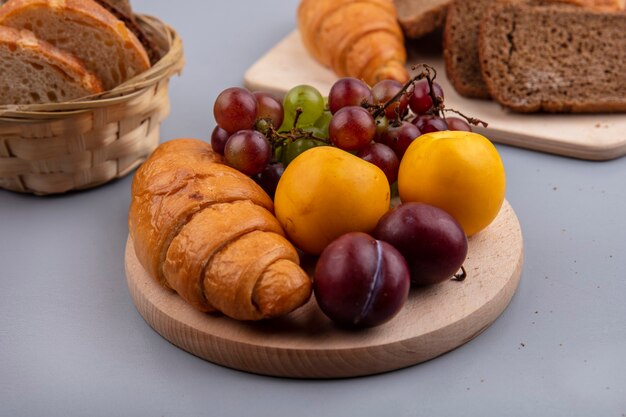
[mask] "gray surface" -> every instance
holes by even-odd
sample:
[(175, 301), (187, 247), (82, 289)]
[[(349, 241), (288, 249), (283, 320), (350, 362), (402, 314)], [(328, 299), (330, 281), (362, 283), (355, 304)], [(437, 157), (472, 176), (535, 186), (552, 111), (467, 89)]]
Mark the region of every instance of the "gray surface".
[[(378, 376), (336, 381), (299, 381), (256, 376), (213, 365), (174, 347), (149, 328), (134, 308), (126, 288), (123, 261), (130, 177), (94, 190), (59, 197), (41, 198), (0, 191), (0, 416), (244, 416), (318, 416), (322, 415), (401, 416), (481, 415), (486, 416), (626, 416), (626, 287), (624, 254), (626, 247), (626, 158), (598, 164), (499, 146), (508, 174), (507, 197), (521, 220), (526, 248), (526, 260), (520, 287), (508, 309), (483, 335), (450, 353), (418, 366)], [(207, 138), (214, 124), (211, 112), (213, 100), (223, 88), (240, 84), (245, 70), (261, 55), (294, 28), (297, 1), (236, 1), (218, 2), (134, 0), (136, 10), (160, 16), (178, 29), (185, 41), (187, 64), (184, 74), (170, 85), (174, 111), (163, 127), (163, 139), (184, 136)]]

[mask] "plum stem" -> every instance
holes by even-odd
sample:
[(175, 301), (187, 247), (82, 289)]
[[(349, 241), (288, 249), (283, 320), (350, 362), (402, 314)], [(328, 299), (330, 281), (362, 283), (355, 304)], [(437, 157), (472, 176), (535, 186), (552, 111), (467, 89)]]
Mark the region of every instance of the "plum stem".
[(458, 273), (454, 275), (452, 279), (458, 281), (463, 281), (466, 279), (467, 275), (467, 273), (463, 265), (461, 267), (461, 272), (456, 272)]

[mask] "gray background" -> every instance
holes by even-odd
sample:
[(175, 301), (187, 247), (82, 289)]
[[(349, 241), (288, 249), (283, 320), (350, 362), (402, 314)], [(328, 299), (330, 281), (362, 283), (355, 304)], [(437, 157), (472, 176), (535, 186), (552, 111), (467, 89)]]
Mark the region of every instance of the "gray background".
[[(491, 416), (626, 416), (626, 266), (623, 253), (626, 248), (626, 158), (600, 163), (576, 160), (498, 145), (508, 173), (507, 197), (521, 220), (526, 249), (526, 259), (520, 287), (507, 311), (481, 336), (454, 351), (427, 363), (379, 376), (329, 381), (289, 380), (252, 375), (213, 365), (178, 349), (159, 336), (140, 318), (127, 292), (123, 264), (130, 177), (93, 190), (56, 197), (42, 198), (0, 191), (0, 416), (244, 416), (317, 416), (321, 415), (410, 416), (486, 415)], [(178, 29), (185, 42), (187, 65), (183, 75), (171, 83), (172, 112), (162, 129), (162, 140), (182, 136), (208, 138), (213, 125), (212, 104), (221, 89), (242, 83), (243, 71), (294, 28), (297, 0), (235, 1), (133, 1), (137, 11), (158, 15)]]

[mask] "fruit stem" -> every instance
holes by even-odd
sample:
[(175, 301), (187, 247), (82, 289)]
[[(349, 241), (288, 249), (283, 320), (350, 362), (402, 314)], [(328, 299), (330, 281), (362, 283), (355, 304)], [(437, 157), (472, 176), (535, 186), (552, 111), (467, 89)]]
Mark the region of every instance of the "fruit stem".
[(452, 279), (458, 281), (463, 281), (466, 279), (467, 275), (467, 273), (463, 265), (461, 267), (461, 271), (454, 275)]
[[(388, 107), (400, 99), (400, 97), (417, 81), (426, 78), (429, 80), (429, 85), (431, 89), (431, 94), (433, 94), (432, 83), (436, 76), (436, 70), (432, 67), (426, 64), (419, 64), (422, 68), (421, 72), (406, 82), (403, 87), (399, 90), (397, 94), (390, 99), (382, 106), (378, 106), (374, 113), (372, 115), (374, 119), (375, 119), (384, 113), (387, 107)], [(443, 101), (436, 97), (433, 99), (433, 103), (440, 103)], [(417, 70), (418, 66), (411, 66), (413, 71)], [(434, 74), (431, 80), (431, 73)]]
[(452, 109), (447, 108), (443, 110), (453, 112), (459, 115), (465, 119), (468, 123), (476, 126), (480, 124), (484, 127), (488, 127), (488, 123), (476, 118), (467, 116), (459, 111)]

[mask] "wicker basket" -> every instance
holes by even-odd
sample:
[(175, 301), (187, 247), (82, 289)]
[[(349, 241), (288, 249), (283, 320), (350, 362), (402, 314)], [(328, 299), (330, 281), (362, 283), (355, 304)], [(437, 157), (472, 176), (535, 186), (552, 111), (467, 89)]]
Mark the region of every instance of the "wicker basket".
[(147, 71), (115, 88), (97, 96), (71, 102), (22, 106), (0, 106), (0, 188), (41, 195), (91, 188), (127, 174), (139, 165), (158, 144), (160, 122), (169, 114), (168, 84), (169, 78), (182, 70), (184, 63), (182, 41), (173, 29), (156, 18), (147, 16), (137, 16), (139, 23), (154, 40), (161, 53), (161, 59)]

